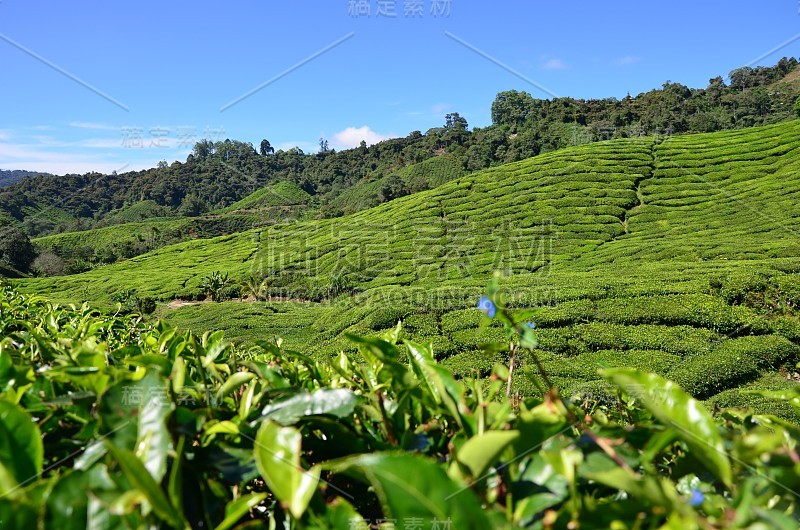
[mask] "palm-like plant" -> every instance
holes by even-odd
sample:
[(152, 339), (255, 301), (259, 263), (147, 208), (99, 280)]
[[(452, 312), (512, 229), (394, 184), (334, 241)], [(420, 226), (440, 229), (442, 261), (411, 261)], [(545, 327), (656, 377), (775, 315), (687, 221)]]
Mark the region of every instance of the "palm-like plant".
[(268, 294), (269, 280), (261, 276), (252, 273), (248, 278), (246, 278), (242, 284), (246, 293), (257, 301), (261, 301), (266, 300)]
[(201, 281), (200, 286), (206, 296), (211, 298), (213, 301), (218, 302), (221, 300), (221, 295), (224, 289), (232, 283), (232, 281), (229, 277), (228, 273), (222, 273), (219, 271), (214, 271), (211, 275), (204, 277)]

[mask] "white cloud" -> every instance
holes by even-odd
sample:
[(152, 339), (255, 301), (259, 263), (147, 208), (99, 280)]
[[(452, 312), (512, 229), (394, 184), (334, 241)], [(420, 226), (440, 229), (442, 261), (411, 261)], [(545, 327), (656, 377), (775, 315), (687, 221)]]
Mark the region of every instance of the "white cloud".
[(614, 63), (618, 66), (626, 66), (631, 65), (637, 63), (641, 61), (641, 57), (633, 56), (629, 55), (617, 59)]
[[(121, 172), (154, 168), (161, 159), (170, 163), (175, 160), (183, 162), (192, 149), (161, 149), (157, 148), (129, 149), (122, 148), (119, 140), (89, 139), (68, 144), (70, 152), (58, 152), (58, 147), (46, 144), (0, 143), (0, 168), (47, 172), (56, 175), (61, 175), (73, 173), (82, 174), (89, 172), (111, 173), (113, 171)], [(77, 151), (74, 146), (99, 148), (104, 147), (103, 151)]]
[(24, 138), (25, 141), (35, 141), (37, 146), (42, 147), (70, 147), (72, 144), (69, 142), (63, 141), (48, 135), (32, 135)]
[(363, 141), (370, 145), (386, 140), (393, 136), (383, 135), (374, 131), (367, 125), (360, 127), (349, 127), (343, 130), (334, 134), (330, 142), (332, 147), (339, 150), (357, 147)]
[(56, 174), (78, 173), (80, 174), (92, 171), (109, 172), (119, 169), (119, 164), (111, 161), (100, 159), (96, 156), (79, 154), (67, 154), (43, 150), (33, 145), (0, 143), (0, 167), (8, 169), (20, 169), (34, 171), (41, 171)]
[(548, 60), (543, 66), (544, 69), (549, 70), (562, 70), (567, 68), (567, 65), (560, 59), (554, 58)]
[(431, 112), (435, 114), (440, 114), (448, 110), (452, 107), (452, 105), (448, 103), (437, 103), (431, 107)]
[(77, 128), (85, 129), (98, 130), (119, 130), (118, 127), (105, 124), (90, 122), (86, 122), (74, 121), (69, 123), (69, 126)]

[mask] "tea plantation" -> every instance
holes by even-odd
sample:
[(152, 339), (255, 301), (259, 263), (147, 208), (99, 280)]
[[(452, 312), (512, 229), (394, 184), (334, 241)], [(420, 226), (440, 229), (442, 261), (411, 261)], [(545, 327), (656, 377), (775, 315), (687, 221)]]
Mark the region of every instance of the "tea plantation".
[[(480, 328), (480, 314), (473, 308), (495, 270), (501, 274), (509, 308), (534, 311), (540, 343), (536, 351), (556, 384), (568, 395), (578, 394), (606, 403), (611, 396), (597, 369), (604, 367), (630, 366), (669, 377), (709, 406), (746, 406), (798, 421), (792, 408), (752, 396), (749, 390), (793, 388), (797, 385), (800, 335), (796, 309), (800, 292), (800, 215), (796, 206), (800, 191), (800, 121), (714, 134), (616, 140), (562, 150), (450, 180), (434, 189), (407, 196), (343, 218), (283, 223), (207, 240), (184, 242), (78, 275), (21, 281), (18, 288), (64, 302), (88, 301), (112, 309), (114, 296), (125, 290), (160, 301), (159, 316), (176, 325), (194, 330), (223, 329), (229, 339), (249, 345), (279, 335), (288, 347), (325, 360), (343, 351), (358, 359), (358, 348), (345, 334), (377, 335), (404, 321), (403, 337), (432, 345), (435, 357), (458, 376), (489, 375), (497, 362), (508, 362), (508, 348), (480, 348), (485, 344), (505, 341), (501, 327)], [(241, 288), (232, 301), (168, 307), (172, 300), (198, 301), (206, 297), (203, 281), (218, 271), (259, 290)], [(513, 391), (524, 397), (539, 394), (529, 376), (534, 367), (530, 351), (518, 356)]]
[[(377, 337), (347, 336), (359, 358), (342, 354), (327, 362), (288, 349), (279, 341), (260, 341), (254, 348), (233, 348), (219, 333), (184, 333), (163, 322), (146, 324), (137, 316), (109, 316), (86, 307), (60, 307), (0, 286), (0, 529), (53, 528), (107, 530), (138, 528), (199, 528), (362, 529), (662, 528), (668, 529), (748, 528), (795, 529), (800, 516), (796, 493), (800, 480), (796, 445), (800, 428), (775, 416), (757, 416), (730, 410), (716, 417), (674, 384), (657, 375), (632, 368), (608, 368), (598, 373), (610, 391), (609, 403), (566, 401), (553, 389), (539, 398), (508, 398), (509, 369), (498, 363), (487, 378), (458, 377), (436, 360), (431, 346), (400, 339), (400, 326)], [(541, 355), (527, 314), (505, 308), (496, 281), (481, 301), (482, 308), (516, 354)], [(608, 350), (582, 354), (586, 361), (665, 371), (677, 362), (678, 354), (630, 349), (622, 356)], [(793, 352), (785, 340), (746, 337), (727, 342), (727, 354), (737, 350), (770, 363)], [(557, 377), (542, 367), (535, 379), (545, 386), (560, 377), (588, 377), (593, 371), (574, 362), (550, 363), (547, 368), (561, 367)], [(628, 333), (616, 324), (604, 333), (609, 341), (653, 341), (660, 332)], [(800, 408), (800, 393), (796, 388), (760, 393), (760, 399)], [(448, 329), (464, 328), (479, 312), (475, 309), (442, 318)], [(701, 332), (694, 337), (687, 326), (684, 343), (703, 342)], [(426, 318), (407, 317), (419, 330)]]

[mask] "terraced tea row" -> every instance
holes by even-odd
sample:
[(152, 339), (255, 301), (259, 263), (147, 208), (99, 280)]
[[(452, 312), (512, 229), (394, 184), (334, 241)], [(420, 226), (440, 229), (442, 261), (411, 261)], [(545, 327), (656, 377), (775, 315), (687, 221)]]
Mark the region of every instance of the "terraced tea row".
[[(78, 276), (26, 281), (24, 287), (63, 300), (103, 300), (121, 289), (133, 289), (164, 301), (197, 297), (202, 277), (221, 270), (240, 280), (252, 274), (265, 279), (265, 295), (296, 302), (203, 304), (161, 313), (171, 320), (195, 329), (225, 328), (233, 339), (251, 342), (274, 334), (286, 336), (288, 346), (323, 357), (344, 351), (357, 356), (356, 347), (344, 339), (344, 333), (377, 334), (406, 319), (406, 334), (414, 340), (432, 342), (438, 358), (462, 376), (475, 369), (484, 376), (507, 354), (482, 352), (480, 344), (504, 340), (500, 329), (481, 330), (475, 304), (495, 270), (501, 272), (514, 309), (542, 308), (535, 318), (540, 330), (542, 356), (559, 385), (571, 392), (603, 393), (594, 371), (601, 365), (634, 365), (675, 379), (711, 404), (746, 400), (740, 389), (794, 378), (800, 340), (796, 309), (800, 301), (800, 245), (791, 241), (799, 219), (793, 198), (800, 195), (797, 149), (800, 144), (800, 121), (757, 129), (656, 141), (652, 139), (621, 140), (566, 150), (485, 171), (347, 217), (278, 225), (215, 239), (180, 244)], [(521, 354), (514, 385), (523, 394), (537, 391), (525, 375), (532, 361)]]
[[(629, 150), (621, 151), (618, 143), (579, 148), (483, 172), (346, 218), (280, 225), (202, 242), (190, 242), (158, 250), (150, 254), (77, 277), (58, 280), (59, 289), (68, 297), (85, 293), (89, 299), (103, 299), (116, 290), (132, 287), (165, 300), (179, 297), (198, 286), (202, 277), (215, 270), (225, 270), (239, 278), (252, 272), (279, 279), (284, 295), (301, 297), (316, 284), (323, 285), (333, 277), (346, 276), (361, 291), (385, 285), (431, 285), (449, 279), (489, 276), (496, 268), (519, 273), (532, 273), (548, 263), (574, 259), (590, 246), (600, 244), (622, 233), (620, 217), (636, 199), (632, 184), (647, 168), (650, 139), (632, 142)], [(53, 291), (54, 280), (30, 281), (31, 288)], [(613, 159), (615, 164), (591, 163), (591, 159)], [(158, 285), (152, 285), (154, 276), (159, 278)]]
[(629, 214), (628, 233), (590, 257), (589, 261), (672, 259), (692, 260), (727, 259), (760, 259), (764, 257), (800, 257), (800, 212), (797, 207), (800, 189), (800, 131), (795, 123), (727, 133), (671, 138), (655, 147), (655, 168), (653, 176), (640, 182), (644, 205)]

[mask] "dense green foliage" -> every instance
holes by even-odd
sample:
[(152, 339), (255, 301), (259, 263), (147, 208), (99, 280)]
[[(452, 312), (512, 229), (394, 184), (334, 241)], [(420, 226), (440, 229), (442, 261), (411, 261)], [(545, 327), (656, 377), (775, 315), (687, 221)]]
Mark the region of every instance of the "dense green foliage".
[[(253, 525), (282, 529), (353, 529), (388, 523), (399, 529), (432, 528), (681, 528), (797, 528), (800, 512), (794, 492), (800, 484), (797, 444), (800, 429), (777, 418), (727, 411), (715, 419), (676, 385), (657, 376), (627, 368), (600, 371), (614, 395), (611, 405), (563, 400), (554, 388), (538, 399), (509, 400), (505, 390), (509, 369), (497, 363), (490, 379), (457, 378), (435, 360), (430, 346), (404, 340), (400, 326), (378, 338), (350, 337), (360, 354), (320, 363), (269, 340), (243, 352), (223, 342), (221, 332), (194, 336), (161, 323), (149, 327), (136, 318), (101, 315), (87, 308), (65, 308), (0, 287), (0, 528), (126, 529), (131, 528), (244, 528)], [(504, 309), (495, 286), (483, 307), (515, 348), (533, 353), (537, 341), (524, 316)], [(795, 389), (761, 395), (800, 408), (800, 393)], [(547, 372), (539, 372), (537, 382), (547, 382)]]
[[(729, 73), (730, 85), (716, 76), (705, 89), (691, 89), (678, 83), (667, 82), (659, 89), (623, 99), (579, 100), (573, 98), (535, 99), (525, 92), (510, 91), (499, 94), (492, 105), (493, 125), (473, 131), (458, 113), (447, 114), (444, 125), (425, 132), (415, 131), (405, 137), (339, 152), (325, 148), (316, 154), (306, 154), (298, 149), (275, 151), (266, 139), (257, 151), (253, 144), (232, 140), (199, 142), (186, 161), (144, 171), (107, 175), (95, 174), (37, 177), (23, 180), (0, 191), (0, 212), (12, 216), (31, 237), (98, 227), (111, 223), (144, 221), (154, 216), (196, 216), (212, 210), (226, 208), (263, 188), (288, 182), (315, 197), (314, 208), (323, 217), (344, 215), (424, 189), (428, 189), (461, 174), (516, 161), (561, 148), (615, 138), (721, 131), (774, 123), (794, 118), (794, 103), (800, 93), (795, 59), (784, 58), (773, 67), (741, 68)], [(446, 167), (409, 169), (413, 165), (432, 160), (447, 154)], [(291, 208), (289, 218), (297, 218)]]
[(17, 277), (23, 275), (28, 272), (36, 255), (34, 248), (27, 235), (10, 221), (0, 217), (0, 277), (5, 276)]
[(278, 218), (284, 221), (291, 216), (284, 207), (278, 215), (270, 208), (251, 213), (234, 212), (223, 214), (210, 214), (198, 217), (170, 219), (157, 219), (149, 221), (122, 224), (78, 232), (70, 232), (34, 239), (33, 242), (40, 254), (49, 253), (56, 255), (64, 261), (60, 272), (49, 272), (43, 275), (59, 275), (65, 273), (83, 272), (94, 267), (134, 257), (162, 247), (186, 241), (209, 238), (246, 231), (256, 227), (274, 224)]
[[(312, 218), (319, 213), (316, 199), (290, 182), (283, 181), (258, 190), (239, 201), (225, 208), (194, 217), (164, 218), (169, 210), (151, 201), (139, 202), (107, 215), (97, 224), (100, 228), (41, 237), (34, 240), (39, 254), (54, 255), (63, 262), (57, 267), (35, 267), (35, 272), (48, 276), (82, 272), (96, 266), (134, 257), (155, 249), (188, 240), (217, 237), (290, 220)], [(453, 159), (446, 157), (439, 157), (406, 167), (396, 173), (371, 183), (353, 186), (325, 207), (323, 214), (333, 216), (360, 211), (400, 196), (432, 188), (464, 175)]]
[[(346, 151), (332, 151), (323, 138), (317, 155), (228, 140), (199, 142), (186, 162), (120, 175), (32, 176), (0, 190), (0, 276), (52, 276), (0, 282), (0, 528), (386, 528), (797, 528), (800, 518), (796, 492), (800, 484), (800, 313), (800, 210), (800, 121), (791, 121), (800, 89), (797, 61), (783, 58), (774, 68), (742, 68), (697, 90), (667, 81), (662, 89), (621, 100), (536, 99), (520, 91), (502, 92), (492, 105), (493, 126), (471, 131), (459, 113), (447, 114), (444, 127)], [(28, 292), (60, 302), (89, 304), (61, 307)]]
[(541, 138), (542, 145), (567, 138), (553, 138), (554, 128), (563, 123), (587, 126), (578, 133), (587, 134), (589, 139), (606, 139), (656, 133), (671, 134), (708, 132), (769, 124), (786, 119), (792, 115), (794, 102), (798, 95), (796, 70), (798, 63), (796, 59), (783, 57), (774, 67), (743, 67), (729, 73), (729, 85), (720, 77), (712, 78), (705, 89), (691, 89), (683, 84), (667, 81), (662, 88), (619, 100), (612, 98), (601, 100), (577, 100), (573, 98), (555, 98), (551, 100), (536, 100), (525, 92), (510, 91), (499, 94), (492, 107), (493, 123), (506, 126), (522, 134)]
[[(792, 197), (800, 192), (800, 162), (793, 154), (800, 143), (799, 121), (760, 128), (666, 139), (627, 139), (581, 146), (461, 177), (439, 186), (348, 217), (280, 224), (209, 240), (187, 242), (75, 276), (24, 281), (22, 288), (66, 301), (90, 301), (114, 307), (110, 296), (130, 289), (161, 302), (160, 316), (192, 330), (223, 329), (233, 341), (253, 344), (266, 336), (284, 335), (287, 345), (320, 359), (357, 350), (344, 334), (375, 335), (406, 319), (406, 331), (415, 342), (433, 342), (437, 359), (461, 376), (476, 370), (487, 377), (504, 353), (481, 351), (480, 344), (497, 341), (497, 329), (478, 331), (479, 321), (471, 309), (486, 280), (498, 269), (515, 293), (514, 308), (548, 308), (540, 323), (541, 357), (566, 394), (604, 391), (595, 369), (600, 365), (637, 367), (675, 379), (707, 402), (748, 402), (744, 395), (729, 393), (768, 380), (794, 381), (800, 330), (796, 309), (800, 300), (800, 248), (786, 236), (800, 229)], [(512, 388), (523, 396), (537, 393), (525, 376), (533, 361), (522, 353)], [(201, 284), (220, 270), (241, 286), (215, 296)], [(755, 410), (796, 420), (793, 410), (754, 400)], [(226, 303), (165, 306), (173, 300), (200, 301), (210, 296)]]
[(310, 204), (311, 197), (306, 191), (289, 182), (283, 181), (274, 185), (265, 187), (224, 209), (219, 212), (229, 212), (245, 210), (261, 210), (272, 207), (290, 207)]

